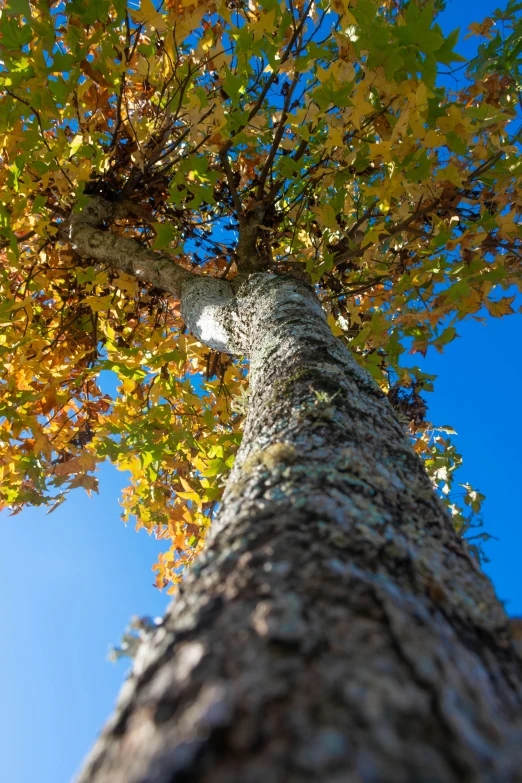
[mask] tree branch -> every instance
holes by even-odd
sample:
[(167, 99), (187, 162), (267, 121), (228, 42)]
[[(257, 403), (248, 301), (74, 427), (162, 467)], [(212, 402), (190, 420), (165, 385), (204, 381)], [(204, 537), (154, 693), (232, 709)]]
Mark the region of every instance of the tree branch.
[(84, 257), (90, 257), (107, 264), (176, 296), (180, 296), (182, 283), (192, 276), (190, 272), (177, 264), (169, 257), (161, 255), (142, 246), (134, 240), (114, 234), (98, 227), (104, 222), (109, 222), (118, 217), (124, 217), (128, 210), (122, 205), (111, 203), (97, 197), (92, 197), (80, 213), (73, 214), (69, 221), (68, 238), (77, 252)]
[(227, 152), (223, 147), (218, 154), (225, 174), (229, 190), (237, 213), (238, 219), (240, 219), (243, 210), (237, 190), (235, 186), (233, 174)]
[[(20, 236), (14, 235), (14, 240), (18, 243), (25, 241), (33, 237), (37, 233), (32, 230)], [(8, 240), (0, 243), (0, 250), (10, 246), (12, 240)]]
[(129, 211), (125, 204), (111, 203), (93, 196), (84, 207), (81, 213), (71, 214), (67, 231), (60, 232), (64, 239), (71, 241), (73, 247), (81, 256), (93, 258), (177, 297), (181, 302), (181, 314), (189, 331), (208, 347), (227, 353), (242, 353), (242, 335), (237, 331), (232, 313), (236, 300), (233, 286), (227, 281), (213, 277), (195, 275), (177, 264), (170, 258), (143, 247), (136, 241), (99, 229), (100, 225), (125, 216)]
[(260, 176), (257, 191), (257, 199), (263, 198), (265, 185), (268, 176), (270, 172), (275, 159), (276, 154), (284, 134), (292, 97), (299, 80), (298, 72), (294, 77), (286, 93), (283, 108), (281, 114), (280, 120), (276, 128), (272, 145)]

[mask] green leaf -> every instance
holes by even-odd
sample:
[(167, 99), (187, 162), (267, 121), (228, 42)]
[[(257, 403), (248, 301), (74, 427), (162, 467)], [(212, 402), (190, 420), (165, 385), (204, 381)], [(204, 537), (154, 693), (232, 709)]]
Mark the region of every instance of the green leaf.
[(455, 327), (451, 326), (445, 329), (440, 336), (436, 338), (433, 343), (436, 348), (441, 352), (444, 346), (448, 344), (454, 339), (459, 336), (456, 331)]
[(71, 0), (67, 5), (67, 10), (68, 14), (76, 14), (81, 18), (84, 24), (93, 24), (98, 21), (103, 22), (108, 15), (111, 3), (110, 0), (88, 0), (88, 3), (83, 0)]
[(230, 98), (233, 105), (237, 107), (240, 94), (244, 92), (245, 88), (244, 81), (241, 77), (235, 75), (231, 70), (227, 69), (223, 81), (223, 89)]
[(156, 232), (156, 235), (153, 246), (154, 249), (164, 249), (169, 247), (177, 238), (177, 233), (175, 228), (168, 222), (161, 223), (156, 221), (153, 225)]
[(467, 62), (466, 58), (453, 51), (455, 45), (457, 44), (460, 32), (460, 28), (457, 28), (448, 35), (441, 47), (434, 52), (437, 61), (443, 64), (448, 65), (454, 62)]
[(5, 15), (0, 21), (0, 41), (3, 49), (7, 49), (13, 52), (21, 50), (23, 46), (26, 46), (32, 40), (33, 34), (30, 24), (19, 25), (19, 22)]
[(3, 12), (8, 16), (25, 16), (27, 20), (31, 19), (31, 13), (29, 4), (28, 0), (5, 0), (3, 7)]
[(73, 55), (69, 53), (65, 54), (58, 52), (53, 54), (53, 62), (50, 68), (51, 72), (55, 73), (62, 72), (68, 72), (76, 64), (77, 60)]

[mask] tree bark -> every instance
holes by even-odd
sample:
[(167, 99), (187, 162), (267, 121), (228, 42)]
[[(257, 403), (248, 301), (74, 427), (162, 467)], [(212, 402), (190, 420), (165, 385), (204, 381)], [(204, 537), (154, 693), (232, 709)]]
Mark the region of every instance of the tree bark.
[[(522, 694), (520, 662), (511, 642), (507, 618), (488, 581), (462, 543), (384, 395), (331, 332), (312, 289), (294, 279), (260, 274), (251, 276), (232, 299), (227, 292), (218, 321), (231, 351), (242, 351), (250, 360), (250, 404), (242, 445), (206, 550), (189, 574), (152, 642), (140, 651), (132, 674), (124, 686), (116, 709), (79, 777), (79, 783), (405, 783), (509, 782), (522, 780)], [(195, 301), (188, 296), (184, 305), (189, 326)]]

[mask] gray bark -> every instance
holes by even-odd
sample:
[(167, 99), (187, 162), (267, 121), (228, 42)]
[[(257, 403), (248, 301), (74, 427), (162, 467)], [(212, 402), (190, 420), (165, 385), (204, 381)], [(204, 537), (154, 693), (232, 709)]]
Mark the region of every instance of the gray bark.
[(202, 279), (181, 296), (186, 320), (211, 345), (213, 339), (232, 352), (242, 351), (250, 360), (250, 405), (243, 442), (206, 550), (188, 576), (152, 643), (140, 650), (132, 675), (124, 686), (116, 709), (79, 777), (79, 783), (385, 783), (522, 782), (521, 667), (510, 638), (507, 618), (489, 583), (455, 533), (386, 398), (329, 329), (313, 290), (293, 279), (260, 274), (251, 276), (236, 293), (225, 283), (204, 319), (200, 310), (210, 307)]

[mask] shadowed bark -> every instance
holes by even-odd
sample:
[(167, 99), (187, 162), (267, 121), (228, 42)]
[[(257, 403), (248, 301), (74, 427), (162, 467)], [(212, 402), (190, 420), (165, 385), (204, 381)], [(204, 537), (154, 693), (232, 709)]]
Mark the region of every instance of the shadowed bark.
[[(214, 783), (414, 783), (509, 782), (522, 780), (521, 666), (510, 640), (507, 618), (489, 582), (463, 546), (384, 395), (330, 331), (313, 290), (293, 279), (256, 273), (235, 292), (228, 287), (207, 326), (211, 345), (213, 322), (219, 325), (221, 344), (250, 358), (250, 404), (242, 445), (206, 549), (173, 602), (153, 641), (140, 650), (131, 678), (125, 683), (116, 709), (78, 779), (78, 783)], [(182, 303), (188, 324), (198, 322), (197, 288)]]

